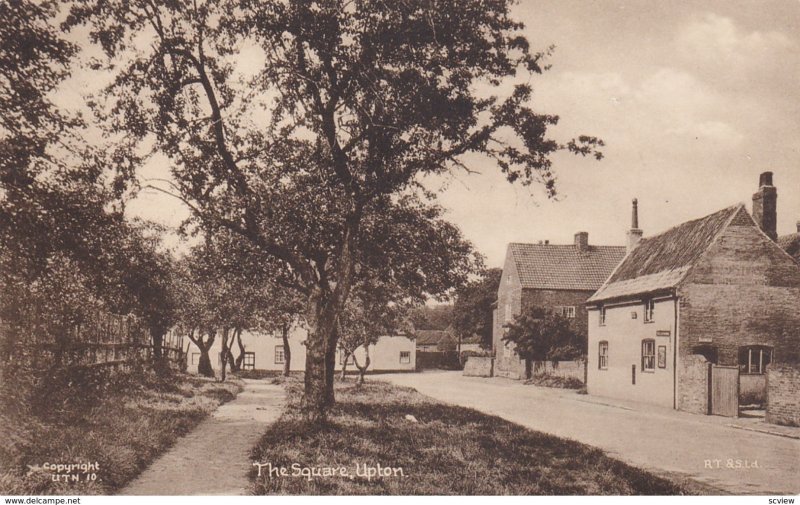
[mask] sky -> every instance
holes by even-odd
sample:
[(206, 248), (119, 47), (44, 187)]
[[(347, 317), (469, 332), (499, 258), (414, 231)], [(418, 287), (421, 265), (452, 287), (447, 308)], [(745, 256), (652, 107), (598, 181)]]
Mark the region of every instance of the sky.
[[(487, 259), (488, 266), (501, 266), (508, 242), (571, 243), (575, 232), (588, 231), (591, 245), (623, 245), (630, 222), (631, 198), (639, 198), (639, 223), (646, 236), (743, 201), (749, 210), (760, 172), (772, 170), (778, 193), (778, 234), (794, 232), (800, 216), (800, 16), (800, 0), (714, 1), (521, 0), (514, 10), (533, 48), (557, 47), (548, 61), (553, 68), (532, 80), (535, 110), (559, 115), (561, 120), (552, 135), (561, 142), (582, 134), (598, 136), (606, 142), (602, 162), (561, 152), (553, 158), (559, 198), (550, 201), (539, 188), (508, 184), (495, 165), (478, 156), (466, 159), (473, 174), (459, 173), (451, 177), (426, 180), (426, 184), (440, 191), (439, 202), (448, 209), (447, 216)], [(130, 204), (129, 213), (176, 227), (187, 212), (166, 195), (146, 193)], [(163, 176), (164, 163), (156, 163), (145, 169), (145, 176)]]

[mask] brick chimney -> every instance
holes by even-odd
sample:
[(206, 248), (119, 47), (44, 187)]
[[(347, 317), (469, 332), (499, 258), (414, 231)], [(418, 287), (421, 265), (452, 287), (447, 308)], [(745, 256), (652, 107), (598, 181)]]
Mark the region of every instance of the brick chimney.
[(755, 221), (764, 233), (770, 237), (773, 241), (777, 239), (777, 190), (773, 185), (773, 172), (765, 172), (760, 174), (758, 191), (752, 195), (753, 201), (752, 214)]
[(643, 230), (639, 228), (638, 215), (638, 200), (634, 198), (632, 201), (631, 228), (627, 233), (627, 252), (630, 252), (637, 247), (643, 235)]
[(574, 244), (576, 248), (579, 252), (587, 252), (589, 249), (588, 236), (588, 232), (577, 232), (574, 236)]

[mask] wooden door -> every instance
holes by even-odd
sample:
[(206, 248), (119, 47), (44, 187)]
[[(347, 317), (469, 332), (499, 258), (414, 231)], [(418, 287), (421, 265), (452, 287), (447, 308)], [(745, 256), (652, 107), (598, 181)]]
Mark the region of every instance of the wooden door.
[(739, 368), (736, 366), (721, 366), (713, 365), (711, 373), (711, 414), (732, 417), (738, 417), (739, 405), (738, 401), (739, 397)]

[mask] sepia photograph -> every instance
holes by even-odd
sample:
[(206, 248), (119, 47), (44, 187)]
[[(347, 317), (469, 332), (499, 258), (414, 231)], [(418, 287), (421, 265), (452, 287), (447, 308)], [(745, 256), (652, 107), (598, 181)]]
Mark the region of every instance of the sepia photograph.
[(164, 0), (0, 0), (0, 494), (5, 504), (50, 505), (117, 503), (145, 496), (184, 503), (300, 497), (496, 497), (595, 503), (605, 496), (790, 505), (800, 493), (800, 0)]

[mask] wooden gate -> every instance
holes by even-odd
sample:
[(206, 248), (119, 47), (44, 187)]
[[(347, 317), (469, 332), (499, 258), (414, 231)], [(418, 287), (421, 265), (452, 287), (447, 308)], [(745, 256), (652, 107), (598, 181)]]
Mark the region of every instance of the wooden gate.
[(713, 365), (711, 372), (711, 414), (730, 417), (738, 417), (739, 411), (739, 368), (736, 366), (723, 366)]

